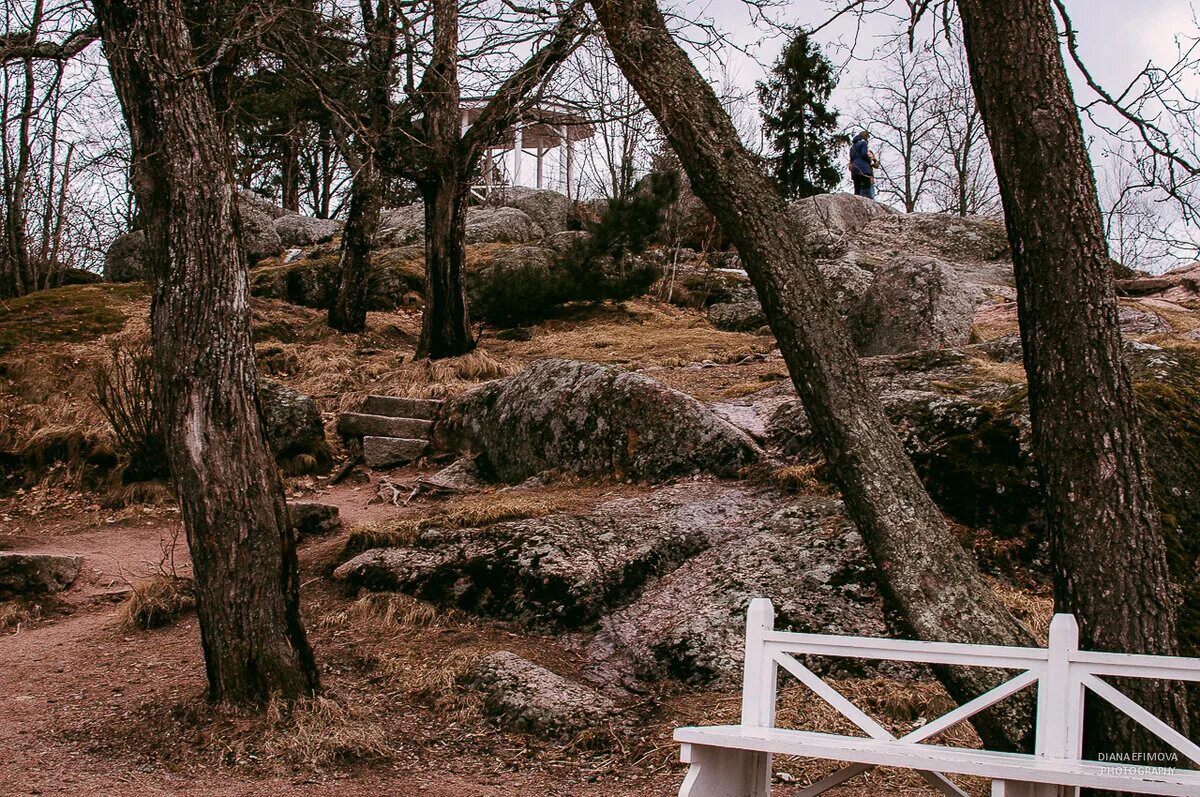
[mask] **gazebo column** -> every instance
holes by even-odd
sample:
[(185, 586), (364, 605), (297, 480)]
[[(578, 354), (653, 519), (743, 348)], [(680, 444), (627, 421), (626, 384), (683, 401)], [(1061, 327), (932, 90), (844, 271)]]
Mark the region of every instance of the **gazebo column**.
[(514, 150), (513, 171), (512, 184), (515, 186), (521, 184), (521, 175), (522, 157), (524, 146), (524, 140), (523, 129), (519, 122), (514, 127), (514, 139), (515, 145)]
[(544, 188), (543, 181), (544, 177), (543, 164), (544, 155), (547, 150), (539, 145), (536, 150), (536, 188), (540, 190)]
[(570, 138), (568, 125), (564, 124), (560, 128), (559, 156), (560, 173), (564, 181), (564, 193), (569, 200), (571, 196), (572, 166), (572, 143)]

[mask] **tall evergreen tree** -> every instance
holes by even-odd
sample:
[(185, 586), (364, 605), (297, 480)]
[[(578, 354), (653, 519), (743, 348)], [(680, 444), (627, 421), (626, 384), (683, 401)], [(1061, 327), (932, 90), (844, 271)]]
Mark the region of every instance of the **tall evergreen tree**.
[(842, 175), (834, 160), (832, 149), (844, 138), (836, 134), (838, 115), (826, 105), (836, 82), (831, 63), (804, 31), (799, 31), (782, 53), (773, 68), (770, 79), (757, 85), (764, 127), (778, 156), (772, 160), (772, 174), (785, 197), (794, 199), (829, 192), (840, 182)]

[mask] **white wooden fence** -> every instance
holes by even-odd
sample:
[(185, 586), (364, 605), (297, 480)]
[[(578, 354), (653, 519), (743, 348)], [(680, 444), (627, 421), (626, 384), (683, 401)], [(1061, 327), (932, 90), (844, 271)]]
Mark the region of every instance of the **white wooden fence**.
[[(1048, 648), (1025, 648), (791, 633), (774, 630), (774, 609), (767, 599), (755, 599), (748, 612), (741, 725), (679, 728), (675, 733), (683, 761), (691, 765), (679, 797), (765, 797), (770, 794), (772, 753), (845, 762), (849, 765), (798, 793), (798, 797), (815, 797), (878, 765), (917, 770), (927, 782), (951, 797), (968, 797), (945, 773), (991, 778), (993, 797), (1065, 797), (1087, 787), (1144, 794), (1200, 796), (1200, 771), (1186, 769), (1185, 758), (1200, 765), (1200, 747), (1102, 679), (1108, 677), (1200, 681), (1200, 659), (1080, 651), (1078, 647), (1078, 628), (1073, 615), (1059, 614), (1052, 621)], [(795, 654), (981, 667), (1020, 671), (1016, 676), (984, 694), (898, 738), (797, 660)], [(1035, 754), (1008, 753), (931, 744), (927, 740), (1014, 694), (1036, 684), (1037, 693)], [(1171, 761), (1136, 759), (1132, 750), (1127, 759), (1099, 762), (1081, 758), (1085, 690), (1089, 690), (1135, 720), (1181, 755)], [(866, 738), (775, 728), (775, 715), (778, 672), (781, 667), (822, 698), (866, 734)]]

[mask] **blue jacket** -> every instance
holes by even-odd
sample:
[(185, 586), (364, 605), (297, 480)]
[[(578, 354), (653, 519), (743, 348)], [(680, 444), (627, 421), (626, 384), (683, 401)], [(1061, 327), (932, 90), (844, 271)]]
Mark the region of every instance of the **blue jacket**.
[(860, 174), (866, 176), (873, 176), (873, 170), (870, 163), (868, 142), (860, 133), (853, 140), (850, 150), (851, 170), (853, 174)]

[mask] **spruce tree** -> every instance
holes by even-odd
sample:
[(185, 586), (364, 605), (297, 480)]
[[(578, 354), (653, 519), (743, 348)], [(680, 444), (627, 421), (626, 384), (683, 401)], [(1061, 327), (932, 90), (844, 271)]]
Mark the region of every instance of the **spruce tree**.
[(796, 199), (830, 191), (840, 182), (842, 175), (834, 160), (833, 148), (845, 139), (836, 133), (838, 114), (825, 106), (836, 83), (831, 63), (804, 31), (799, 31), (781, 54), (773, 68), (769, 80), (758, 83), (758, 93), (764, 127), (777, 154), (771, 161), (772, 174), (785, 198)]

